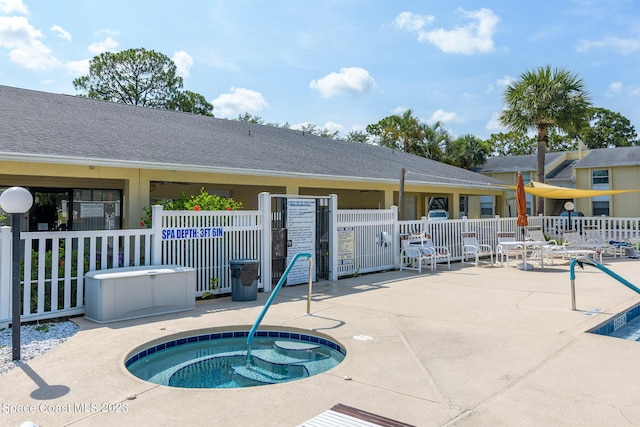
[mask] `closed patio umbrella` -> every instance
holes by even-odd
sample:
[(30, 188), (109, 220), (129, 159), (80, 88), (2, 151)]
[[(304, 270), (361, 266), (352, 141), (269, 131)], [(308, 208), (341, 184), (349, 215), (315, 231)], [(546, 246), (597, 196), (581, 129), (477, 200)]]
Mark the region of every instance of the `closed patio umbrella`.
[[(517, 218), (517, 226), (522, 228), (522, 240), (524, 240), (524, 236), (525, 232), (524, 227), (528, 227), (528, 218), (526, 210), (527, 206), (526, 195), (524, 185), (524, 181), (521, 173), (518, 173), (516, 183), (516, 196)], [(524, 270), (529, 270), (534, 267), (524, 262), (517, 267)]]
[[(527, 206), (526, 195), (524, 185), (524, 181), (520, 172), (517, 176), (516, 187), (516, 194), (517, 216), (517, 226), (522, 227), (528, 226), (528, 218), (526, 210)], [(524, 234), (524, 228), (523, 231)]]

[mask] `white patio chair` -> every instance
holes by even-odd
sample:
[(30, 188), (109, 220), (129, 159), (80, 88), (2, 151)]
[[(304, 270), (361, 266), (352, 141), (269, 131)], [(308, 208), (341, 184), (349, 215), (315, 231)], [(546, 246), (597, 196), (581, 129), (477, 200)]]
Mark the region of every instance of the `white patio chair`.
[(518, 257), (523, 258), (525, 249), (523, 245), (508, 244), (508, 242), (516, 242), (516, 232), (497, 232), (496, 260), (500, 259), (500, 265), (503, 266), (506, 257), (507, 270), (509, 267), (509, 257), (511, 256), (517, 260)]
[(448, 248), (444, 246), (435, 245), (430, 234), (426, 233), (421, 243), (423, 251), (429, 251), (433, 258), (433, 263), (434, 269), (437, 269), (437, 263), (440, 261), (446, 261), (449, 269), (450, 269), (450, 252)]
[(578, 231), (571, 231), (567, 231), (562, 234), (564, 242), (551, 250), (550, 255), (552, 256), (560, 257), (564, 260), (568, 258), (572, 258), (582, 256), (591, 256), (596, 262), (599, 254), (599, 260), (602, 264), (602, 252), (599, 253), (595, 250), (589, 247), (586, 241)]
[(428, 251), (423, 251), (422, 246), (422, 240), (419, 236), (418, 238), (412, 236), (401, 240), (402, 247), (401, 251), (400, 270), (407, 269), (416, 270), (421, 273), (423, 265), (428, 265), (432, 272), (435, 268), (433, 255)]
[(585, 247), (587, 248), (596, 250), (598, 252), (611, 254), (615, 258), (617, 254), (617, 251), (615, 246), (609, 243), (603, 236), (599, 228), (589, 226), (589, 227), (583, 227), (586, 243)]
[[(539, 255), (540, 259), (545, 258), (553, 265), (553, 251), (559, 248), (557, 240), (551, 239), (547, 240), (545, 236), (541, 227), (537, 226), (533, 226), (528, 228), (527, 233), (527, 240), (535, 242), (546, 242), (541, 244), (537, 247), (533, 247), (533, 251), (539, 251)], [(536, 258), (535, 253), (531, 258)]]
[[(486, 244), (480, 244), (477, 238), (476, 232), (463, 232), (462, 235), (463, 245), (462, 264), (472, 264), (478, 266), (481, 257), (489, 256), (491, 265), (493, 265), (493, 250), (491, 246)], [(474, 259), (475, 262), (467, 262), (467, 258)]]

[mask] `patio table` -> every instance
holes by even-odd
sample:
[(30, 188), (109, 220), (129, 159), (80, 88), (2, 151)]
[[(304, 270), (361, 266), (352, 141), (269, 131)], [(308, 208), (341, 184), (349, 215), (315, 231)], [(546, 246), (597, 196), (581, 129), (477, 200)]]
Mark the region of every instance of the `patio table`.
[(527, 254), (528, 250), (538, 247), (540, 248), (540, 255), (539, 260), (541, 269), (544, 269), (544, 259), (542, 246), (546, 244), (546, 242), (538, 241), (530, 241), (527, 240), (523, 241), (504, 241), (499, 244), (505, 246), (521, 247), (524, 248), (523, 253), (523, 262), (516, 267), (524, 271), (533, 270), (533, 265), (527, 263)]

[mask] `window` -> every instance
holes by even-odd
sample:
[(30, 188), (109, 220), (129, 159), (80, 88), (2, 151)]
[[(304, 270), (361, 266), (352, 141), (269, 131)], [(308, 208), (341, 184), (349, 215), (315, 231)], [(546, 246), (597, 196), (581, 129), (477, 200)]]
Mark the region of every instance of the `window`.
[(599, 216), (604, 215), (609, 216), (610, 212), (609, 207), (609, 201), (607, 200), (593, 200), (593, 205), (592, 206), (593, 212), (593, 216)]
[(121, 228), (121, 204), (122, 196), (120, 190), (107, 190), (73, 189), (73, 210), (72, 214), (74, 230), (108, 230)]
[[(603, 196), (596, 196), (592, 197), (592, 216), (610, 215), (610, 196), (605, 195)], [(609, 179), (609, 172), (606, 168), (601, 170), (592, 170), (592, 190), (610, 190)]]
[(494, 203), (493, 196), (480, 196), (480, 213), (481, 217), (494, 216)]
[(592, 184), (595, 185), (609, 184), (609, 177), (608, 170), (604, 169), (606, 170), (593, 170), (592, 173)]

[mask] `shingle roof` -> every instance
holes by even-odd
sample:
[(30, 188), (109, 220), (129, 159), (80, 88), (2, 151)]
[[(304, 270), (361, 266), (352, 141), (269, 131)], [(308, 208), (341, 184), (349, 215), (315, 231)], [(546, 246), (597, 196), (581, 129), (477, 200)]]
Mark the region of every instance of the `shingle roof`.
[(564, 160), (561, 164), (548, 173), (545, 177), (545, 180), (550, 179), (563, 180), (567, 180), (573, 178), (573, 168), (577, 160)]
[(408, 171), (407, 181), (466, 187), (484, 186), (501, 182), (489, 177), (417, 156), (378, 146), (323, 138), (299, 131), (185, 113), (147, 108), (71, 96), (0, 86), (0, 159), (13, 155), (32, 156), (54, 156), (59, 163), (113, 161), (122, 166), (140, 167), (144, 165), (180, 170), (191, 169), (244, 173), (336, 178), (340, 179), (398, 181), (403, 167)]
[[(519, 172), (529, 172), (537, 170), (537, 154), (531, 154), (529, 155), (520, 155), (497, 157), (488, 158), (485, 164), (472, 170), (483, 173), (485, 173)], [(562, 153), (550, 152), (545, 154), (545, 165), (547, 166), (555, 161), (564, 154)]]
[(633, 147), (622, 147), (598, 149), (592, 150), (581, 160), (574, 165), (574, 168), (612, 167), (619, 166), (633, 166), (640, 165), (640, 146)]

